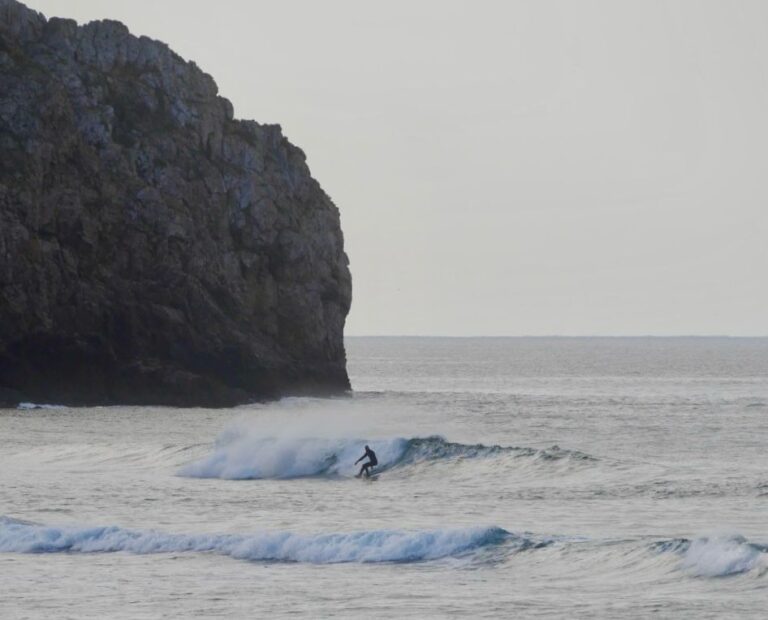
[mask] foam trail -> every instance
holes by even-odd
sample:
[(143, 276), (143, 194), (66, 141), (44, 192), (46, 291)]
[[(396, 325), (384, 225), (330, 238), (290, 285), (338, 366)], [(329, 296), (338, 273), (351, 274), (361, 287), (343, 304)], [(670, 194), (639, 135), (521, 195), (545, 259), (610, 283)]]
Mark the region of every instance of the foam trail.
[(362, 532), (322, 534), (300, 534), (288, 532), (264, 532), (245, 535), (192, 535), (132, 530), (115, 527), (51, 527), (0, 517), (0, 552), (27, 553), (94, 553), (125, 552), (137, 554), (196, 552), (216, 553), (243, 560), (297, 562), (320, 564), (345, 563), (416, 562), (463, 555), (474, 550), (509, 542), (522, 549), (531, 548), (531, 539), (514, 535), (498, 527), (478, 527), (421, 531), (381, 530)]

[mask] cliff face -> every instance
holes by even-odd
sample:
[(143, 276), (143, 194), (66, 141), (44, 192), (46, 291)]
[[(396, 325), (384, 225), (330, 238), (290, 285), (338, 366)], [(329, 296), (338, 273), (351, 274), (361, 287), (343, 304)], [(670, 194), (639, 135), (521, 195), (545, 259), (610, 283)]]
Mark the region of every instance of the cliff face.
[(221, 406), (290, 393), (336, 392), (348, 388), (342, 335), (351, 297), (351, 283), (337, 208), (310, 175), (303, 152), (284, 139), (279, 126), (235, 120), (231, 103), (219, 96), (213, 79), (157, 41), (132, 36), (119, 22), (100, 21), (79, 28), (74, 21), (44, 17), (13, 0), (0, 0), (0, 401), (8, 405), (21, 399), (72, 404), (114, 403)]

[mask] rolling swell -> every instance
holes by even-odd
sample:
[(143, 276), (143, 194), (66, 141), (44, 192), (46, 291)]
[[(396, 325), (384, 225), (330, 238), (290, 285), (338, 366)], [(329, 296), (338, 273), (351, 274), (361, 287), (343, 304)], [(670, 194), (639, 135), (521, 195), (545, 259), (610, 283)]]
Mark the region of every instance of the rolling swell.
[[(265, 531), (246, 534), (175, 534), (152, 530), (135, 530), (112, 526), (50, 526), (0, 516), (0, 553), (44, 554), (51, 553), (89, 554), (122, 552), (131, 554), (210, 553), (248, 561), (323, 564), (350, 563), (414, 563), (450, 558), (463, 558), (470, 562), (493, 563), (506, 560), (519, 553), (555, 546), (556, 554), (549, 556), (549, 560), (569, 563), (574, 545), (590, 550), (590, 564), (612, 573), (629, 571), (636, 575), (641, 569), (659, 577), (669, 568), (699, 578), (720, 578), (755, 572), (759, 576), (768, 573), (768, 545), (759, 544), (738, 536), (666, 539), (649, 544), (638, 540), (616, 541), (513, 533), (499, 527), (444, 528), (429, 530), (380, 530), (311, 534), (282, 531)], [(673, 565), (652, 563), (654, 557), (678, 558)]]
[(473, 445), (449, 442), (440, 436), (432, 436), (424, 438), (413, 438), (408, 441), (407, 448), (403, 456), (396, 465), (401, 465), (434, 460), (446, 460), (472, 458), (487, 458), (500, 456), (529, 457), (544, 461), (555, 461), (565, 459), (572, 459), (582, 461), (596, 461), (596, 458), (582, 452), (563, 449), (556, 445), (549, 448), (539, 449), (523, 447), (476, 444)]
[[(302, 477), (347, 477), (356, 474), (355, 461), (362, 452), (367, 440), (353, 439), (340, 439), (256, 437), (247, 434), (237, 435), (229, 433), (223, 435), (212, 453), (181, 468), (177, 474), (186, 477), (235, 479), (286, 479)], [(586, 463), (598, 460), (582, 452), (565, 450), (556, 446), (544, 449), (522, 447), (455, 443), (438, 436), (407, 438), (399, 438), (371, 441), (379, 458), (378, 472), (407, 467), (422, 463), (505, 457), (529, 459), (544, 462), (567, 460)]]
[(304, 534), (280, 531), (267, 531), (244, 535), (224, 534), (189, 535), (125, 529), (120, 527), (53, 527), (0, 517), (0, 552), (13, 553), (105, 553), (124, 552), (138, 554), (183, 553), (214, 553), (242, 560), (310, 563), (317, 564), (350, 563), (419, 562), (466, 555), (474, 551), (504, 544), (517, 551), (541, 546), (546, 543), (522, 535), (518, 536), (497, 527), (478, 527), (417, 531), (395, 530), (378, 530), (346, 533)]

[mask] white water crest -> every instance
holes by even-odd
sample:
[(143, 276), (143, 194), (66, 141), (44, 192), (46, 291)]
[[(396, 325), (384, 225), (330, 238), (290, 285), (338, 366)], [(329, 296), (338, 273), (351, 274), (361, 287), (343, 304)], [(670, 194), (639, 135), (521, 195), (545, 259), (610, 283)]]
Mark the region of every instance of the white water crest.
[(27, 402), (21, 402), (17, 407), (17, 409), (24, 410), (33, 410), (44, 409), (53, 410), (66, 409), (67, 407), (63, 405), (49, 404), (42, 404)]
[[(365, 441), (340, 439), (260, 437), (244, 434), (229, 442), (219, 442), (212, 453), (179, 469), (179, 475), (189, 477), (235, 479), (282, 479), (323, 475), (352, 476), (357, 472), (355, 461), (363, 454)], [(376, 443), (376, 452), (382, 466), (398, 461), (405, 450), (407, 442), (401, 438)]]
[(766, 566), (766, 558), (765, 549), (760, 546), (751, 543), (741, 536), (721, 536), (708, 538), (698, 538), (692, 541), (683, 555), (682, 565), (690, 574), (701, 577), (723, 577), (748, 572), (758, 568)]
[(355, 562), (367, 563), (384, 562), (416, 562), (460, 555), (481, 548), (500, 544), (512, 539), (521, 547), (529, 547), (532, 542), (524, 537), (518, 537), (498, 527), (476, 527), (419, 531), (378, 530), (346, 533), (310, 534), (270, 531), (239, 535), (229, 534), (170, 534), (157, 531), (130, 530), (115, 526), (97, 527), (64, 526), (58, 527), (35, 524), (5, 517), (0, 517), (0, 552), (29, 553), (99, 553), (122, 552), (145, 554), (191, 552), (211, 552), (243, 560), (297, 562), (320, 564)]
[(549, 462), (567, 459), (577, 462), (597, 461), (592, 457), (581, 452), (564, 450), (556, 446), (545, 449), (455, 443), (438, 436), (405, 438), (401, 437), (374, 440), (337, 438), (278, 436), (264, 437), (248, 428), (236, 427), (221, 434), (211, 454), (183, 466), (178, 472), (183, 477), (238, 479), (284, 479), (317, 476), (332, 476), (349, 477), (358, 472), (355, 462), (368, 444), (374, 446), (378, 461), (377, 472), (419, 463), (499, 457), (526, 457), (536, 461)]

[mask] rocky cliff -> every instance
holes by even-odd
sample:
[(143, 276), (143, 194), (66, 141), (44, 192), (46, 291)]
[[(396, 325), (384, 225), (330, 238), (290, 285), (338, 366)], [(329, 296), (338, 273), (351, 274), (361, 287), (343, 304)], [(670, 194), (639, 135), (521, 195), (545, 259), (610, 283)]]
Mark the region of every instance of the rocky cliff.
[(72, 20), (44, 17), (14, 0), (0, 0), (0, 401), (8, 407), (21, 399), (70, 404), (112, 403), (223, 406), (291, 393), (326, 393), (349, 389), (342, 336), (351, 297), (351, 283), (337, 208), (311, 176), (302, 151), (288, 142), (278, 126), (234, 119), (232, 104), (218, 95), (214, 79), (158, 41), (132, 36), (120, 22), (100, 21), (80, 27)]

